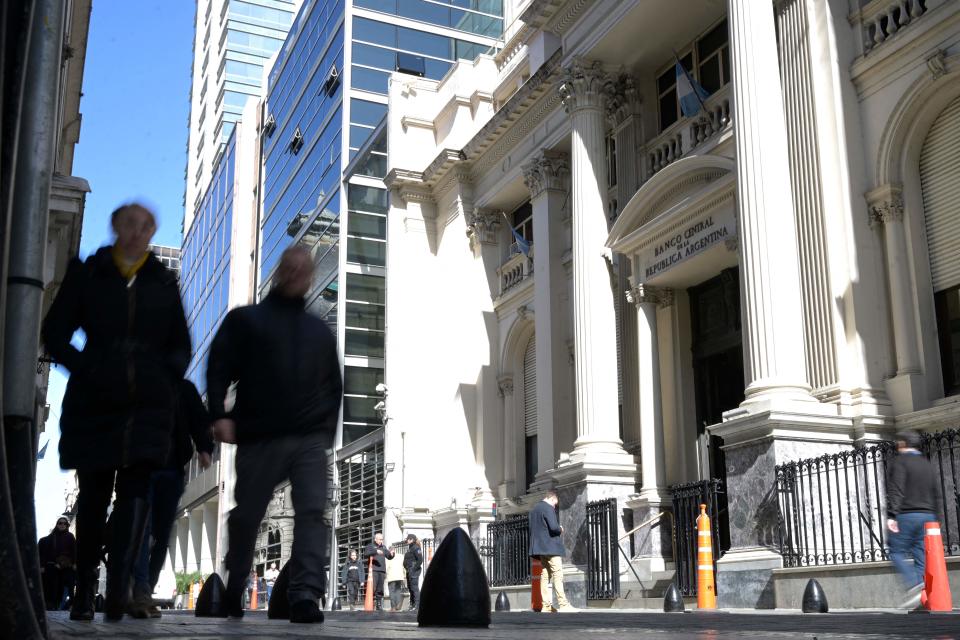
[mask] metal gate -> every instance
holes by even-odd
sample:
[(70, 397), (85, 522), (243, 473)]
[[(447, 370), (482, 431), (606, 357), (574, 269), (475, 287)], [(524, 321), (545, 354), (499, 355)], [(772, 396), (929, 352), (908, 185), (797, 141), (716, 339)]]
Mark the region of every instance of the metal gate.
[(722, 492), (722, 482), (714, 479), (678, 485), (671, 487), (673, 510), (675, 521), (674, 531), (676, 559), (676, 584), (683, 595), (697, 595), (697, 550), (698, 545), (696, 520), (700, 512), (700, 505), (705, 503), (707, 513), (711, 520), (712, 530), (712, 541), (714, 552), (714, 572), (716, 572), (716, 562), (721, 553), (719, 529), (719, 502), (718, 497)]
[(618, 532), (617, 519), (618, 511), (616, 498), (588, 503), (586, 511), (588, 535), (587, 540), (587, 553), (586, 596), (588, 600), (617, 598), (620, 594), (620, 578), (617, 536)]

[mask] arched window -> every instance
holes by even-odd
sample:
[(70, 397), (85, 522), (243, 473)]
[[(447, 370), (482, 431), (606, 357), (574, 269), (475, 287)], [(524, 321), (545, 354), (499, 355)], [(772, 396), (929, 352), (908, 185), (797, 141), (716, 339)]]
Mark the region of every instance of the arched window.
[(929, 259), (934, 296), (945, 396), (960, 393), (960, 257), (960, 164), (957, 153), (960, 146), (960, 97), (946, 107), (933, 123), (924, 142), (920, 158), (920, 171)]
[(524, 353), (523, 368), (523, 387), (525, 450), (525, 481), (527, 489), (532, 484), (538, 468), (537, 455), (537, 404), (536, 381), (536, 359), (535, 336), (532, 336), (528, 342)]

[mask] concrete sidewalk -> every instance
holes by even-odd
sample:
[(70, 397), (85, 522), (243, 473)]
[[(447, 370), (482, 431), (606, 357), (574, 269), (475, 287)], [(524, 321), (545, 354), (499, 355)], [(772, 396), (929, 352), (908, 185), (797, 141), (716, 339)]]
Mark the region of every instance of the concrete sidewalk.
[(49, 615), (52, 638), (59, 640), (78, 638), (144, 639), (177, 638), (337, 638), (491, 640), (518, 638), (525, 640), (583, 640), (585, 636), (617, 638), (701, 640), (720, 640), (772, 638), (777, 639), (801, 638), (806, 640), (919, 638), (936, 639), (960, 638), (960, 615), (844, 612), (821, 615), (805, 615), (794, 612), (725, 612), (666, 614), (653, 612), (591, 611), (567, 614), (538, 614), (531, 612), (494, 613), (489, 629), (419, 628), (414, 613), (370, 613), (326, 612), (326, 621), (321, 625), (295, 625), (285, 621), (270, 621), (263, 612), (248, 613), (242, 621), (199, 618), (185, 612), (165, 612), (163, 619), (143, 621), (128, 619), (118, 623), (103, 623), (99, 615), (94, 623), (70, 622), (65, 611)]

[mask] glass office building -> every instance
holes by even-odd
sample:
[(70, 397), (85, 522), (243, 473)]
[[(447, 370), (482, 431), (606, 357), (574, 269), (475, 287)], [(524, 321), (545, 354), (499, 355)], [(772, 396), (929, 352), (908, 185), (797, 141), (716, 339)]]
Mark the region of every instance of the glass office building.
[(282, 251), (294, 242), (307, 246), (315, 258), (317, 278), (307, 304), (336, 330), (344, 360), (345, 396), (341, 447), (381, 429), (383, 423), (374, 408), (379, 398), (375, 388), (383, 379), (388, 194), (382, 182), (386, 168), (385, 133), (381, 126), (386, 114), (389, 74), (398, 71), (440, 80), (458, 59), (471, 59), (493, 49), (504, 25), (501, 0), (305, 0), (271, 71), (267, 91), (263, 152), (264, 174), (259, 271), (260, 295), (264, 295)]

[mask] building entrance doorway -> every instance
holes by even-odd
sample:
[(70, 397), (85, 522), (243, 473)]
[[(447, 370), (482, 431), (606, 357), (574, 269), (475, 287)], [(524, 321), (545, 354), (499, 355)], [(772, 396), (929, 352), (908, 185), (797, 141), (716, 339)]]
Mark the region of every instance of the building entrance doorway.
[[(707, 434), (706, 426), (721, 423), (723, 412), (736, 408), (744, 399), (744, 378), (738, 268), (734, 267), (723, 271), (717, 276), (688, 289), (690, 302), (692, 346), (700, 473), (702, 479), (718, 479), (726, 486), (726, 468), (721, 438)], [(726, 493), (718, 496), (720, 545), (721, 552), (729, 548), (729, 531)]]

